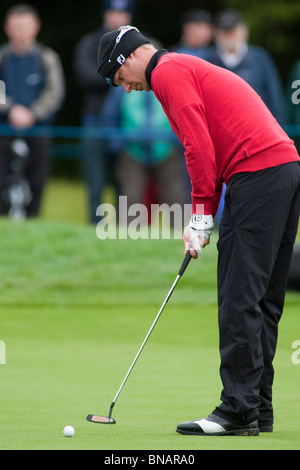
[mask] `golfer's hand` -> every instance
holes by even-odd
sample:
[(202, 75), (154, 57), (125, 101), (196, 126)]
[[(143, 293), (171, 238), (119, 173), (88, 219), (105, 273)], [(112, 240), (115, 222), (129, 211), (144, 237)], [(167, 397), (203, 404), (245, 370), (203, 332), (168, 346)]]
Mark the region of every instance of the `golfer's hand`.
[(185, 247), (185, 255), (189, 250), (192, 256), (195, 260), (202, 252), (202, 248), (203, 248), (210, 243), (210, 236), (214, 227), (213, 218), (212, 216), (203, 216), (194, 214), (192, 217), (188, 226), (184, 228), (183, 239), (182, 237)]

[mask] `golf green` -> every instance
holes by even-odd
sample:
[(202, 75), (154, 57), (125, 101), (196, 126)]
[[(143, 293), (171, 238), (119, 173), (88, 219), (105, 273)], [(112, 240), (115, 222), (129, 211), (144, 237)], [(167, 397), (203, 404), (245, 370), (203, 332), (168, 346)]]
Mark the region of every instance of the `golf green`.
[[(279, 341), (275, 364), (276, 371), (274, 389), (275, 424), (273, 433), (266, 433), (256, 437), (208, 437), (181, 436), (174, 431), (179, 422), (207, 416), (219, 402), (221, 389), (219, 374), (216, 275), (216, 232), (199, 260), (192, 260), (169, 302), (118, 399), (112, 415), (118, 424), (108, 425), (88, 423), (85, 418), (89, 414), (107, 415), (112, 401), (176, 276), (183, 259), (183, 246), (181, 240), (98, 240), (94, 227), (31, 220), (21, 224), (0, 220), (0, 340), (5, 347), (5, 364), (0, 364), (1, 403), (0, 408), (0, 450), (114, 450), (137, 450), (282, 449), (299, 449), (300, 417), (299, 385), (300, 364), (293, 360), (293, 342), (300, 339), (300, 293), (288, 292), (285, 311), (280, 327)], [(75, 437), (67, 438), (62, 434), (65, 425), (75, 426)]]

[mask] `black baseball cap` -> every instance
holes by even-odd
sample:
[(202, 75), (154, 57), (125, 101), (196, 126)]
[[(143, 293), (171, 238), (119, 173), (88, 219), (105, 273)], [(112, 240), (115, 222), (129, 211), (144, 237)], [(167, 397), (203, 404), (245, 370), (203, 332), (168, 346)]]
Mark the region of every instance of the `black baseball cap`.
[(127, 25), (116, 31), (112, 31), (105, 34), (101, 37), (98, 53), (98, 58), (97, 62), (98, 68), (98, 72), (105, 81), (111, 85), (114, 85), (113, 79), (116, 72), (124, 63), (129, 55), (142, 45), (150, 42), (148, 38), (141, 34), (137, 28)]
[(224, 10), (218, 13), (215, 18), (215, 27), (219, 29), (225, 29), (229, 30), (234, 28), (239, 25), (244, 24), (245, 24), (245, 21), (243, 15), (238, 11), (228, 9), (230, 10)]
[(185, 12), (181, 19), (181, 25), (183, 25), (189, 23), (194, 23), (194, 22), (198, 23), (202, 23), (211, 24), (212, 22), (212, 14), (207, 11), (199, 9), (192, 9)]

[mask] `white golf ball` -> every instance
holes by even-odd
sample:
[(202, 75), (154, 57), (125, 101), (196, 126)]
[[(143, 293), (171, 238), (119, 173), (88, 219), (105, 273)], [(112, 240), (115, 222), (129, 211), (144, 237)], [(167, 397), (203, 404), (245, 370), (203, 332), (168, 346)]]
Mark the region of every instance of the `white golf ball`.
[(63, 434), (67, 437), (72, 437), (75, 433), (75, 428), (74, 430), (73, 426), (67, 425), (69, 426), (64, 427), (63, 432)]

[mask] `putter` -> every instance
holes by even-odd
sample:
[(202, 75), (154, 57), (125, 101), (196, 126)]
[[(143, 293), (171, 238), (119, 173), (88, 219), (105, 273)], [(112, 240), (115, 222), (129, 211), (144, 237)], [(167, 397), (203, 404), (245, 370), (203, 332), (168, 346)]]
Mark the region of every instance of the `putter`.
[(113, 408), (127, 380), (139, 357), (143, 349), (155, 326), (165, 307), (173, 292), (179, 280), (184, 273), (192, 257), (189, 250), (184, 259), (177, 276), (160, 309), (154, 321), (143, 342), (130, 367), (117, 393), (110, 406), (108, 417), (104, 416), (94, 415), (88, 415), (86, 419), (90, 422), (96, 423), (109, 424), (115, 424), (116, 422), (112, 415)]

